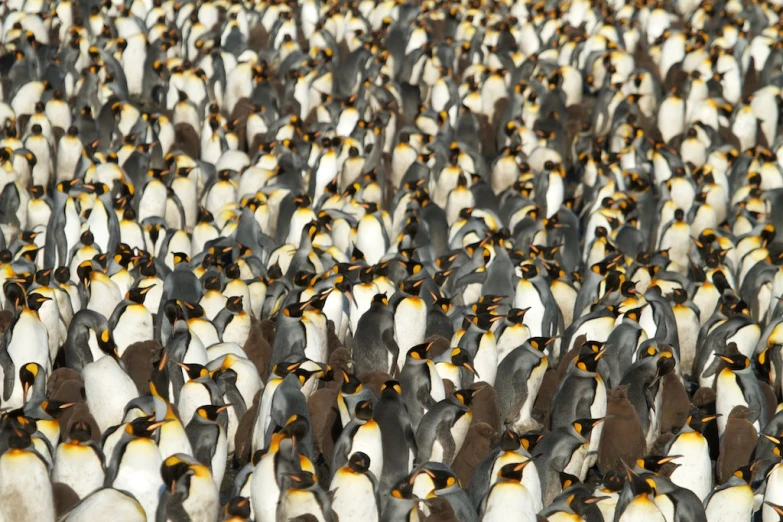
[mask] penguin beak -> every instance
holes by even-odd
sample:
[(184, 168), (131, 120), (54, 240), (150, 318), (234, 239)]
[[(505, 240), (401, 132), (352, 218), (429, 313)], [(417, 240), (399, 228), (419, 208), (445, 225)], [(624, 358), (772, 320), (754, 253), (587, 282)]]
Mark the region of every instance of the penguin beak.
[(477, 371), (473, 368), (471, 364), (467, 363), (466, 362), (463, 366), (469, 371), (475, 375), (476, 377), (480, 377)]
[(592, 496), (585, 499), (584, 503), (589, 505), (594, 504), (606, 499), (610, 499), (612, 497), (608, 496)]
[(171, 421), (173, 419), (165, 419), (152, 424), (147, 427), (147, 430), (151, 432), (156, 430), (165, 424)]

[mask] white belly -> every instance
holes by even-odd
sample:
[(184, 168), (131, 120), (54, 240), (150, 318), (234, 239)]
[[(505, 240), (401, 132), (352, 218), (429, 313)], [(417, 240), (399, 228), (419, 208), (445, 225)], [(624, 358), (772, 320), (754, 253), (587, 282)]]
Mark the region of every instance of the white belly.
[(6, 453), (0, 457), (0, 519), (9, 522), (26, 522), (51, 521), (55, 520), (55, 513), (53, 497), (46, 466), (37, 456), (29, 452), (14, 452)]
[(362, 480), (358, 477), (351, 477), (350, 482), (339, 480), (340, 476), (338, 474), (333, 482), (330, 489), (334, 491), (334, 495), (331, 506), (333, 510), (338, 516), (340, 520), (352, 520), (368, 522), (374, 522), (378, 520), (378, 512), (377, 507), (373, 501), (375, 493), (374, 493), (371, 482), (367, 479)]
[(370, 459), (370, 470), (376, 477), (380, 477), (383, 469), (383, 449), (380, 431), (377, 424), (373, 422), (364, 425), (358, 429), (353, 439), (350, 454), (361, 452), (365, 453)]
[(129, 443), (132, 447), (126, 449), (116, 477), (112, 485), (114, 488), (127, 491), (133, 494), (145, 510), (148, 522), (154, 522), (160, 494), (164, 484), (160, 474), (161, 459), (157, 447), (150, 440), (137, 440)]
[(61, 482), (71, 487), (78, 496), (82, 499), (99, 488), (103, 487), (105, 476), (101, 462), (93, 449), (88, 446), (79, 446), (62, 444), (57, 449), (52, 477), (52, 482)]
[(82, 372), (87, 403), (90, 411), (102, 432), (112, 426), (119, 425), (122, 421), (124, 409), (129, 401), (138, 397), (138, 391), (134, 382), (117, 364), (112, 357), (104, 357), (87, 365)]
[(670, 448), (668, 455), (683, 455), (674, 462), (679, 465), (670, 476), (671, 480), (676, 484), (692, 491), (703, 501), (712, 489), (712, 470), (707, 441), (700, 434), (687, 432), (681, 435)]
[(729, 488), (713, 495), (709, 503), (706, 507), (706, 514), (708, 522), (732, 522), (740, 520), (750, 520), (752, 515), (753, 509), (754, 496), (753, 492), (749, 486), (739, 486), (737, 487)]
[(127, 310), (115, 327), (113, 331), (113, 336), (117, 345), (119, 355), (121, 356), (128, 347), (135, 343), (151, 340), (154, 336), (152, 316), (147, 309), (143, 307), (145, 313), (141, 313), (137, 310)]

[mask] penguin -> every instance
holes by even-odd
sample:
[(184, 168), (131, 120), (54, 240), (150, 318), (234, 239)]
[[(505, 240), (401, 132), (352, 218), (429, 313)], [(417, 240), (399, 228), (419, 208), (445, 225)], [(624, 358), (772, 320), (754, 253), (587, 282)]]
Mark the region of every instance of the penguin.
[(712, 490), (712, 467), (708, 442), (703, 435), (703, 430), (710, 421), (715, 420), (717, 416), (705, 416), (697, 413), (696, 417), (690, 415), (682, 429), (667, 445), (666, 454), (674, 459), (677, 467), (671, 474), (669, 478), (675, 484), (681, 487), (689, 489), (703, 502)]
[(754, 508), (754, 493), (749, 483), (750, 475), (750, 469), (738, 470), (726, 481), (711, 491), (704, 503), (707, 520), (721, 522), (742, 519), (751, 519)]
[(112, 353), (84, 366), (82, 373), (87, 404), (100, 429), (103, 433), (107, 428), (121, 424), (125, 407), (129, 401), (139, 396), (138, 390), (135, 383), (127, 373), (122, 361), (117, 357), (116, 353)]
[(654, 520), (658, 522), (665, 522), (666, 519), (660, 508), (656, 504), (655, 499), (655, 495), (653, 487), (637, 474), (631, 472), (631, 481), (629, 490), (630, 496), (627, 503), (621, 508), (618, 504), (618, 509), (615, 514), (616, 520), (626, 522), (643, 518), (646, 520)]
[(360, 401), (367, 400), (374, 404), (377, 399), (373, 391), (369, 388), (365, 388), (361, 381), (354, 375), (343, 371), (343, 382), (340, 388), (340, 392), (337, 398), (337, 404), (340, 416), (340, 421), (343, 427), (347, 425), (353, 417), (355, 412), (355, 407)]
[(377, 294), (372, 298), (369, 310), (363, 313), (358, 322), (353, 339), (354, 348), (358, 353), (353, 357), (356, 362), (356, 374), (359, 378), (368, 373), (376, 371), (393, 374), (399, 355), (400, 349), (395, 338), (395, 326), (394, 312), (390, 309), (388, 300), (384, 294)]
[(332, 494), (331, 507), (338, 519), (353, 519), (373, 521), (378, 521), (380, 516), (380, 501), (378, 493), (378, 479), (369, 471), (370, 465), (370, 457), (362, 452), (355, 452), (350, 457), (346, 465), (336, 471), (330, 483), (329, 490)]
[(536, 465), (539, 471), (544, 505), (549, 505), (552, 501), (561, 491), (561, 487), (557, 474), (562, 472), (577, 476), (581, 481), (586, 472), (584, 465), (591, 442), (591, 433), (594, 428), (602, 423), (604, 419), (596, 419), (585, 418), (576, 420), (567, 426), (558, 428), (545, 434), (537, 443), (531, 454), (536, 461)]
[(161, 496), (155, 518), (168, 518), (182, 514), (191, 519), (214, 520), (218, 517), (220, 505), (218, 494), (218, 487), (207, 467), (188, 455), (176, 454), (165, 459), (162, 464), (161, 471), (165, 487)]
[(382, 477), (383, 463), (383, 453), (382, 438), (380, 428), (373, 418), (373, 409), (371, 401), (365, 400), (356, 404), (353, 418), (345, 427), (335, 443), (333, 453), (332, 470), (338, 470), (343, 467), (353, 454), (357, 452), (362, 452), (370, 458), (369, 471), (376, 477)]
[(55, 507), (51, 483), (49, 479), (49, 468), (47, 462), (33, 447), (30, 435), (27, 431), (12, 427), (7, 442), (8, 449), (0, 457), (0, 499), (2, 499), (0, 510), (4, 518), (23, 521), (42, 520), (55, 520)]
[(541, 484), (537, 467), (528, 451), (533, 449), (533, 443), (540, 435), (532, 434), (534, 438), (532, 442), (528, 437), (523, 438), (508, 428), (501, 434), (499, 442), (484, 458), (475, 470), (471, 478), (470, 491), (470, 499), (478, 509), (491, 488), (498, 480), (498, 471), (506, 465), (521, 463), (525, 461), (529, 462), (523, 470), (521, 482), (527, 489), (530, 495), (534, 510), (539, 511), (543, 508), (541, 492)]
[(518, 432), (524, 432), (538, 429), (542, 427), (538, 421), (533, 418), (533, 407), (544, 379), (544, 375), (549, 366), (549, 361), (543, 351), (552, 339), (540, 338), (529, 338), (524, 342), (513, 349), (499, 364), (494, 388), (497, 394), (499, 413), (505, 425)]
[(427, 356), (432, 346), (432, 343), (416, 345), (408, 351), (406, 361), (400, 374), (400, 384), (402, 388), (402, 396), (408, 412), (413, 430), (417, 430), (424, 415), (438, 403), (446, 398), (445, 388), (434, 364)]
[(426, 332), (427, 320), (427, 305), (418, 294), (423, 280), (418, 280), (406, 286), (406, 290), (401, 290), (401, 298), (396, 304), (394, 311), (394, 329), (395, 337), (399, 350), (395, 363), (397, 368), (402, 369), (406, 359), (406, 355), (411, 348), (422, 343)]
[(472, 417), (470, 403), (476, 391), (468, 389), (459, 391), (435, 404), (422, 418), (416, 430), (416, 439), (418, 451), (416, 459), (417, 464), (430, 461), (439, 462), (450, 465), (458, 453), (466, 437)]
[(147, 517), (144, 509), (137, 499), (130, 493), (109, 487), (105, 487), (97, 490), (82, 500), (61, 517), (63, 521), (76, 522), (103, 517), (116, 517), (129, 522), (145, 522)]
[(66, 439), (56, 449), (52, 474), (52, 481), (68, 485), (82, 499), (86, 498), (94, 492), (102, 488), (105, 481), (105, 457), (100, 447), (91, 438), (91, 428), (89, 424), (83, 421), (77, 421), (71, 427)]
[[(606, 386), (597, 370), (598, 363), (606, 352), (603, 346), (593, 341), (589, 341), (582, 346), (573, 366), (570, 366), (556, 393), (552, 400), (552, 407), (550, 413), (550, 424), (552, 429), (566, 428), (579, 418), (602, 418), (606, 415), (607, 401), (607, 395)], [(590, 451), (597, 451), (603, 427), (599, 422), (591, 432), (589, 445)], [(597, 457), (589, 456), (587, 462), (594, 463)], [(573, 474), (581, 478), (581, 470)]]
[[(750, 464), (753, 453), (756, 447), (759, 436), (750, 419), (752, 412), (746, 406), (735, 406), (731, 411), (721, 443), (720, 451), (716, 464), (716, 473), (718, 482), (722, 484), (731, 478), (737, 470)], [(773, 423), (769, 422), (767, 428)]]
[[(8, 404), (12, 407), (21, 407), (23, 403), (23, 387), (20, 379), (15, 378), (20, 369), (28, 363), (35, 363), (45, 370), (47, 374), (51, 372), (51, 363), (49, 351), (48, 331), (40, 319), (38, 311), (44, 303), (52, 299), (34, 292), (27, 296), (27, 303), (19, 307), (12, 323), (4, 334), (0, 348), (0, 366), (3, 370), (3, 402)], [(15, 297), (17, 304), (21, 304), (22, 296)]]
[(717, 420), (719, 435), (723, 435), (732, 409), (737, 406), (747, 406), (754, 413), (750, 419), (757, 431), (767, 423), (767, 412), (766, 399), (762, 392), (758, 381), (750, 365), (750, 359), (739, 353), (718, 356), (727, 364), (720, 372), (715, 382), (716, 398), (716, 412), (719, 416)]
[(120, 357), (130, 344), (154, 339), (153, 322), (153, 316), (144, 304), (146, 295), (153, 287), (137, 287), (128, 291), (124, 301), (117, 306), (109, 319), (108, 326), (113, 335), (111, 336), (121, 341), (117, 345), (117, 352)]
[(281, 494), (280, 502), (277, 508), (277, 520), (291, 520), (303, 515), (312, 515), (318, 522), (334, 522), (336, 518), (327, 495), (317, 484), (313, 473), (308, 471), (300, 471), (287, 474), (286, 479), (287, 487)]
[(666, 351), (660, 352), (655, 348), (651, 346), (642, 352), (639, 359), (626, 371), (619, 385), (628, 385), (628, 398), (636, 410), (649, 448), (660, 433), (660, 419), (659, 415), (662, 398), (662, 377), (674, 370), (676, 363), (671, 352)]
[(381, 433), (383, 453), (383, 470), (377, 478), (380, 492), (390, 491), (392, 486), (398, 482), (409, 473), (416, 458), (418, 447), (416, 442), (415, 433), (412, 427), (409, 414), (402, 396), (402, 389), (400, 383), (392, 380), (384, 382), (377, 402), (374, 407), (373, 419), (379, 426)]
[(124, 426), (120, 441), (116, 447), (109, 461), (106, 480), (115, 489), (127, 491), (135, 497), (144, 509), (147, 522), (154, 521), (158, 507), (160, 490), (165, 486), (161, 473), (162, 458), (158, 449), (151, 437), (164, 422), (155, 422), (153, 418), (141, 417), (132, 421)]
[(481, 508), (481, 521), (505, 520), (509, 512), (514, 512), (520, 521), (533, 522), (537, 520), (536, 513), (533, 509), (533, 502), (529, 491), (522, 483), (522, 477), (525, 467), (532, 461), (528, 460), (518, 463), (505, 464), (498, 472), (498, 480), (491, 488)]

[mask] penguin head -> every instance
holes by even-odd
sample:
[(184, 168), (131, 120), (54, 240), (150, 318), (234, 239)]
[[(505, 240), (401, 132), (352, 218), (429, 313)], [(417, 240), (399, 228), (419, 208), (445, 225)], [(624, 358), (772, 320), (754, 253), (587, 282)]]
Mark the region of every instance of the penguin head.
[(154, 287), (149, 286), (147, 287), (138, 287), (130, 289), (126, 294), (126, 298), (134, 303), (139, 304), (144, 304), (145, 299), (148, 292)]
[(175, 266), (179, 265), (182, 263), (187, 264), (191, 261), (190, 260), (189, 256), (185, 253), (181, 252), (174, 252), (172, 253), (173, 257), (173, 261)]
[(533, 460), (526, 460), (522, 462), (506, 464), (498, 471), (498, 478), (509, 481), (521, 482), (524, 474), (524, 468)]
[(355, 473), (365, 473), (369, 470), (370, 464), (370, 457), (366, 454), (362, 452), (354, 452), (350, 457), (348, 461), (348, 467)]
[(224, 520), (232, 520), (236, 518), (243, 519), (249, 519), (251, 515), (251, 507), (250, 500), (245, 497), (236, 496), (232, 498), (224, 508)]
[(519, 449), (522, 445), (522, 443), (519, 434), (513, 430), (507, 427), (501, 435), (500, 440), (500, 447), (502, 451), (509, 451), (513, 452)]
[(189, 490), (189, 484), (186, 478), (194, 473), (189, 463), (183, 460), (177, 455), (173, 455), (164, 460), (161, 466), (161, 475), (165, 484), (172, 493), (177, 489), (178, 482), (185, 482), (182, 484), (184, 492)]
[(26, 450), (32, 446), (32, 442), (31, 435), (28, 431), (14, 427), (12, 427), (8, 436), (7, 442), (9, 449), (20, 450)]
[(52, 418), (57, 419), (69, 408), (76, 403), (70, 402), (61, 401), (59, 400), (49, 399), (41, 402), (40, 406), (41, 410)]
[(649, 455), (636, 460), (636, 466), (644, 470), (656, 473), (660, 471), (663, 466), (677, 459), (682, 457), (682, 455), (661, 456)]
[(357, 403), (354, 409), (354, 414), (356, 418), (362, 421), (370, 421), (373, 417), (373, 406), (371, 400), (364, 400)]
[(413, 347), (408, 351), (407, 356), (410, 358), (417, 360), (426, 360), (428, 357), (429, 351), (433, 343), (423, 343)]
[(3, 286), (3, 291), (8, 303), (12, 304), (17, 309), (21, 304), (25, 302), (25, 289), (18, 281), (6, 281)]
[(28, 390), (34, 386), (35, 382), (40, 374), (45, 379), (44, 370), (38, 363), (26, 363), (19, 371), (20, 383), (22, 384), (24, 397), (27, 397)]
[(81, 420), (74, 423), (71, 427), (68, 434), (68, 440), (82, 443), (90, 441), (92, 437), (92, 430), (91, 425), (87, 422)]
[(287, 478), (290, 480), (290, 489), (304, 490), (308, 489), (316, 485), (316, 478), (314, 474), (308, 471), (301, 470), (297, 472), (287, 474)]
[(719, 358), (726, 363), (726, 367), (733, 371), (739, 371), (744, 370), (750, 367), (750, 360), (744, 355), (740, 353), (735, 353), (728, 355), (719, 355)]
[(42, 307), (44, 303), (52, 299), (35, 292), (28, 295), (27, 300), (27, 305), (30, 310), (37, 311)]
[(457, 401), (466, 407), (470, 407), (470, 405), (474, 397), (481, 389), (462, 389), (455, 392), (453, 396), (457, 399)]
[(112, 335), (110, 330), (107, 328), (100, 332), (95, 332), (98, 339), (98, 347), (107, 355), (115, 357), (118, 357), (117, 350), (117, 346), (114, 341), (114, 337)]
[(392, 497), (400, 500), (404, 499), (408, 500), (413, 499), (413, 482), (415, 478), (415, 475), (411, 475), (410, 477), (406, 477), (399, 480), (392, 488), (390, 492)]
[(209, 376), (209, 370), (205, 366), (195, 363), (190, 363), (186, 364), (177, 362), (176, 364), (182, 368), (187, 373), (188, 377), (192, 380), (207, 376)]
[(186, 319), (189, 320), (196, 319), (200, 318), (204, 316), (204, 310), (202, 306), (197, 303), (192, 303), (186, 301), (182, 303), (182, 310)]
[(69, 267), (62, 266), (55, 269), (54, 274), (55, 279), (60, 285), (65, 284), (70, 282), (70, 271)]
[(135, 437), (146, 438), (153, 438), (157, 429), (169, 420), (156, 421), (155, 416), (153, 414), (152, 416), (140, 417), (133, 420), (125, 425), (125, 430), (127, 434)]
[(686, 423), (690, 428), (699, 433), (703, 434), (705, 430), (711, 421), (715, 420), (721, 414), (713, 415), (708, 415), (703, 412), (696, 410), (689, 415), (686, 421)]
[(353, 395), (359, 393), (363, 388), (361, 381), (353, 374), (342, 370), (343, 380), (340, 391), (342, 394), (349, 395)]
[(232, 405), (228, 404), (223, 405), (204, 405), (196, 409), (196, 413), (198, 416), (209, 421), (216, 422), (220, 414), (228, 409)]
[(578, 419), (571, 423), (572, 426), (576, 432), (584, 438), (588, 439), (592, 429), (602, 423), (606, 419), (600, 418), (595, 419), (591, 418), (581, 418), (583, 419)]
[(33, 278), (33, 282), (41, 286), (48, 286), (50, 282), (52, 271), (51, 269), (47, 269), (43, 270), (39, 270), (34, 274)]
[(597, 368), (598, 363), (603, 356), (606, 350), (603, 344), (597, 341), (587, 341), (580, 349), (579, 354), (575, 360), (576, 367), (583, 371), (590, 372), (595, 372)]
[(395, 380), (389, 380), (384, 382), (381, 388), (381, 397), (398, 397), (402, 395), (402, 390), (401, 386), (399, 382)]
[(773, 453), (778, 457), (783, 457), (783, 437), (777, 437), (766, 434), (762, 434), (765, 438), (774, 444)]
[(170, 324), (174, 324), (177, 320), (184, 319), (185, 317), (181, 301), (172, 299), (167, 301), (164, 305), (163, 309), (164, 315)]
[(527, 262), (519, 265), (519, 270), (520, 274), (523, 279), (532, 279), (538, 275), (538, 267), (533, 263)]
[(451, 362), (456, 366), (462, 367), (473, 373), (477, 378), (481, 378), (480, 377), (475, 369), (473, 365), (473, 360), (469, 352), (461, 348), (457, 347), (452, 349), (451, 354)]
[(226, 308), (233, 314), (239, 314), (244, 311), (243, 306), (243, 296), (233, 296), (228, 298), (226, 304)]
[(577, 477), (571, 474), (564, 472), (559, 472), (559, 479), (562, 491), (564, 491), (574, 486), (581, 484), (581, 480)]
[(526, 340), (527, 344), (535, 350), (540, 352), (544, 351), (546, 347), (557, 339), (557, 337), (533, 337)]

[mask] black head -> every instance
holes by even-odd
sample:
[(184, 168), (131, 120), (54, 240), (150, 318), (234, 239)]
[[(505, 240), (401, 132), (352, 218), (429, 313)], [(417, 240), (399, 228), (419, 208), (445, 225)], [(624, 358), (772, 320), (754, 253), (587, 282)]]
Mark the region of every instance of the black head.
[(357, 473), (364, 473), (369, 470), (370, 462), (370, 457), (366, 454), (362, 452), (356, 452), (351, 455), (348, 462), (348, 467), (353, 471)]

